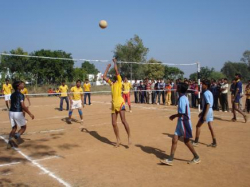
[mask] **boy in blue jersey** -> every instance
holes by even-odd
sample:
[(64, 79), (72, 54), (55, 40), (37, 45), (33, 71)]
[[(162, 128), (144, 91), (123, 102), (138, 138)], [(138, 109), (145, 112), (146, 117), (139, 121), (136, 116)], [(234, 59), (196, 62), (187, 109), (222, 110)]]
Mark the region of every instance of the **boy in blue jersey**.
[(247, 115), (244, 114), (240, 108), (239, 105), (241, 97), (242, 89), (242, 82), (240, 81), (241, 77), (241, 75), (237, 73), (236, 75), (235, 73), (235, 80), (236, 82), (234, 88), (232, 92), (232, 103), (233, 107), (232, 108), (233, 116), (232, 120), (233, 122), (237, 121), (236, 116), (236, 111), (242, 115), (244, 118), (246, 124), (247, 120)]
[(187, 163), (190, 164), (197, 164), (201, 162), (201, 161), (192, 144), (189, 139), (192, 138), (192, 128), (190, 111), (188, 98), (184, 95), (188, 89), (188, 84), (184, 83), (180, 83), (177, 88), (177, 92), (179, 93), (178, 110), (178, 113), (173, 115), (168, 119), (173, 120), (177, 117), (178, 117), (177, 127), (176, 128), (174, 136), (172, 140), (172, 144), (170, 157), (167, 159), (161, 160), (160, 162), (167, 165), (172, 166), (173, 164), (174, 154), (176, 150), (177, 146), (178, 139), (182, 136), (184, 137), (184, 141), (186, 146), (187, 146), (194, 156), (192, 160)]
[(203, 105), (203, 109), (201, 113), (199, 115), (199, 120), (196, 127), (196, 135), (194, 143), (193, 141), (193, 146), (198, 146), (198, 143), (201, 130), (201, 126), (206, 122), (208, 123), (209, 129), (211, 133), (213, 142), (207, 147), (216, 147), (217, 145), (216, 139), (214, 131), (212, 127), (213, 117), (213, 104), (214, 100), (213, 95), (210, 91), (209, 89), (211, 84), (210, 81), (206, 80), (203, 80), (202, 82), (203, 98), (203, 102), (202, 100)]

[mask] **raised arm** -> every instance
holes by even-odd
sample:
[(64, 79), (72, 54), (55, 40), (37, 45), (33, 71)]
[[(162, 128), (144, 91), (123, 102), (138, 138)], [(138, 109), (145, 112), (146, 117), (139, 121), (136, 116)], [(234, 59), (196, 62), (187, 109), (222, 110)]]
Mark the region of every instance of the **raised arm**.
[(117, 59), (115, 58), (113, 58), (114, 66), (115, 72), (116, 70), (116, 75), (119, 75), (119, 73), (117, 65)]
[(108, 64), (104, 74), (103, 77), (103, 78), (107, 83), (109, 79), (107, 78), (107, 74), (111, 66), (111, 64)]

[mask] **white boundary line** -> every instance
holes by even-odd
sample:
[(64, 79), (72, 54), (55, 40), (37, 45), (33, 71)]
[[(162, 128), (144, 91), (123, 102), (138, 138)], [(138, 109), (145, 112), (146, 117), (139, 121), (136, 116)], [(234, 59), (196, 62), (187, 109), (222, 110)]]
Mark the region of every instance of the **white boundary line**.
[[(12, 163), (2, 164), (1, 163), (0, 167), (10, 166), (20, 164), (23, 162), (10, 162)], [(61, 158), (58, 156), (48, 156), (50, 157), (46, 157), (41, 159), (33, 160), (36, 161), (42, 161), (51, 159), (56, 158)]]
[[(28, 156), (21, 151), (20, 149), (14, 147), (12, 148), (16, 151), (26, 159), (34, 165), (36, 166), (46, 174), (47, 174), (51, 177), (55, 179), (60, 183), (67, 187), (71, 187), (71, 185), (66, 182), (62, 179), (58, 177), (50, 171), (48, 170), (37, 162), (38, 161), (33, 160)], [(8, 139), (7, 141), (3, 136), (0, 136), (0, 138), (6, 142), (7, 143), (8, 143)]]

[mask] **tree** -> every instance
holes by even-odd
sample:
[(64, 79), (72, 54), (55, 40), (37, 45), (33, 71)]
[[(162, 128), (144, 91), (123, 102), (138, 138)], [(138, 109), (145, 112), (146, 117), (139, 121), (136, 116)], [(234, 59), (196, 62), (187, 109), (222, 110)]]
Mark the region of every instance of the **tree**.
[(88, 74), (86, 70), (82, 68), (74, 68), (74, 70), (73, 77), (75, 81), (78, 80), (84, 81), (87, 77), (87, 73)]
[[(141, 38), (137, 35), (134, 36), (134, 37), (127, 41), (124, 45), (120, 44), (116, 45), (115, 49), (114, 54), (118, 61), (131, 62), (137, 62), (141, 63), (142, 62), (146, 62), (146, 56), (149, 50), (149, 49), (145, 47)], [(131, 69), (132, 71), (132, 75), (134, 79), (140, 79), (144, 78), (143, 71), (144, 73), (144, 68), (142, 65), (136, 64), (118, 64), (119, 66), (120, 71), (121, 75), (128, 77), (132, 76), (131, 75)]]
[(87, 73), (88, 74), (92, 74), (97, 75), (97, 73), (99, 73), (98, 69), (96, 69), (95, 65), (90, 63), (91, 62), (85, 61), (86, 62), (82, 63), (81, 68), (85, 70)]
[(247, 50), (243, 53), (243, 57), (241, 58), (241, 62), (242, 61), (248, 64), (248, 65), (250, 69), (250, 51), (248, 50)]
[(180, 68), (174, 67), (165, 66), (165, 74), (164, 78), (169, 79), (174, 79), (174, 80), (179, 78), (183, 79), (184, 72), (179, 69)]
[(245, 63), (239, 62), (235, 62), (227, 61), (229, 62), (225, 62), (223, 68), (221, 70), (222, 73), (226, 75), (226, 76), (229, 80), (233, 80), (235, 76), (235, 73), (240, 73), (242, 76), (242, 81), (245, 82), (249, 80), (250, 78), (250, 72), (248, 68), (248, 65)]
[[(221, 72), (215, 71), (215, 69), (214, 68), (202, 67), (201, 68), (200, 75), (201, 77), (199, 78), (204, 79), (213, 79), (217, 80), (223, 78), (225, 78), (225, 75)], [(197, 80), (197, 73), (194, 73), (190, 75), (190, 79), (193, 80)]]
[[(146, 65), (143, 66), (145, 66), (144, 73), (148, 79), (156, 79), (163, 78), (164, 76), (164, 71), (165, 69), (163, 65), (161, 64), (150, 64)], [(162, 63), (152, 58), (147, 62), (150, 63)]]

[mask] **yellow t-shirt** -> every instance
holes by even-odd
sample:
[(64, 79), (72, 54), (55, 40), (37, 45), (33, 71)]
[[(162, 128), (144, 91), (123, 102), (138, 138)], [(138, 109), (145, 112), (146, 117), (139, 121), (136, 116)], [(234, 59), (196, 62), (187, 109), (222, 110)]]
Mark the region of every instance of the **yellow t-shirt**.
[(130, 88), (132, 88), (130, 83), (128, 82), (125, 83), (124, 81), (123, 86), (123, 93), (126, 94), (130, 92)]
[(81, 96), (83, 93), (82, 94), (83, 90), (81, 87), (77, 88), (77, 86), (75, 86), (71, 88), (71, 91), (73, 95), (72, 99), (75, 101), (81, 100)]
[(123, 103), (124, 103), (124, 100), (121, 94), (122, 94), (122, 79), (120, 75), (117, 75), (117, 80), (114, 84), (111, 80), (108, 80), (108, 84), (111, 86), (112, 98), (112, 102), (115, 106), (115, 108), (117, 104), (117, 107)]
[(68, 87), (67, 85), (62, 86), (62, 84), (59, 88), (59, 92), (61, 93), (61, 97), (67, 97)]
[(91, 84), (89, 83), (86, 84), (85, 82), (83, 86), (84, 88), (84, 92), (90, 92)]
[(20, 91), (20, 92), (25, 95), (29, 93), (28, 92), (27, 88), (25, 88)]
[(4, 95), (8, 95), (11, 94), (11, 90), (13, 89), (11, 84), (6, 85), (5, 83), (3, 86), (3, 91)]

